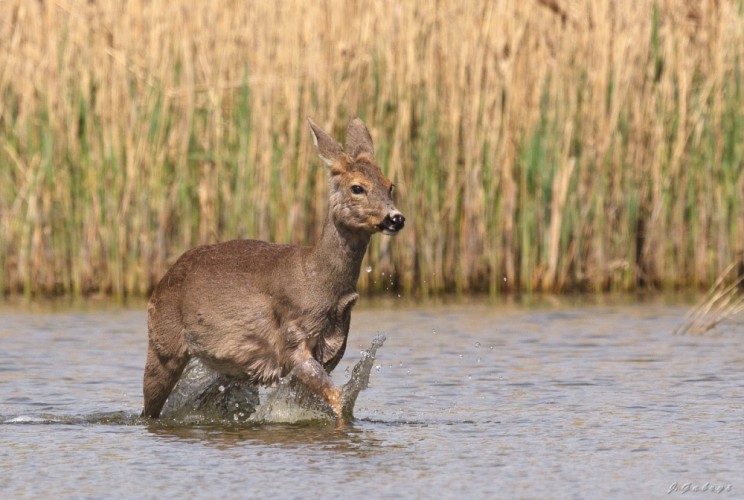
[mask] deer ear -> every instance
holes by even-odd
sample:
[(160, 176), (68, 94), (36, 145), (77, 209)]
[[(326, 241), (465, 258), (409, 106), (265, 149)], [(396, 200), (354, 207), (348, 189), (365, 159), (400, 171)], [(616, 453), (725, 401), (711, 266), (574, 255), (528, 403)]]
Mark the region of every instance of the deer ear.
[(355, 118), (348, 123), (346, 131), (346, 150), (351, 157), (351, 158), (355, 158), (360, 154), (365, 153), (374, 158), (374, 149), (371, 135), (361, 119)]
[(329, 167), (333, 165), (334, 161), (341, 158), (344, 154), (342, 146), (329, 136), (308, 117), (307, 120), (311, 129), (314, 145), (315, 145), (319, 156)]

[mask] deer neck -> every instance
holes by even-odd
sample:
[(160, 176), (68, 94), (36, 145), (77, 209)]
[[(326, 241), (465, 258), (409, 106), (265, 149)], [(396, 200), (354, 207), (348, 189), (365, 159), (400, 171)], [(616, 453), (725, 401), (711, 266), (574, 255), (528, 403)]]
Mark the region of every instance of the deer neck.
[(345, 293), (355, 291), (362, 261), (367, 249), (370, 239), (370, 235), (366, 233), (356, 232), (334, 221), (330, 214), (323, 228), (320, 239), (312, 249), (309, 258), (309, 267), (312, 274), (326, 290), (337, 293)]

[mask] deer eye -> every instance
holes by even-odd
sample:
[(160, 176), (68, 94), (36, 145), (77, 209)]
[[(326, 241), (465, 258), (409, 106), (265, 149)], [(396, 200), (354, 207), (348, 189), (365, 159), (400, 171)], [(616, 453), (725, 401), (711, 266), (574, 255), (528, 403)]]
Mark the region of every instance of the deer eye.
[(356, 195), (360, 195), (365, 193), (365, 189), (362, 186), (358, 185), (352, 185), (351, 188), (350, 187), (352, 193)]

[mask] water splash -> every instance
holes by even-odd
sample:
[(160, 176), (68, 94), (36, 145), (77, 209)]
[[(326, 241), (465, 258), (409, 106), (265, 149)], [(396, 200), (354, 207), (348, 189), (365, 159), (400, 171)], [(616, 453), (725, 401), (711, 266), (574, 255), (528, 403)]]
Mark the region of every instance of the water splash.
[[(191, 359), (165, 406), (161, 417), (189, 423), (220, 422), (293, 423), (305, 421), (330, 420), (335, 419), (334, 413), (323, 399), (308, 389), (291, 374), (283, 379), (260, 402), (258, 389), (244, 380), (224, 376), (203, 365), (198, 359)], [(343, 412), (348, 421), (353, 419), (353, 409), (359, 393), (367, 387), (377, 351), (385, 341), (385, 335), (377, 335), (367, 350), (362, 351), (362, 357), (353, 368), (349, 379), (342, 387)]]
[(139, 417), (139, 413), (133, 413), (122, 411), (115, 411), (111, 412), (100, 412), (84, 415), (59, 415), (44, 413), (34, 415), (0, 416), (0, 425), (89, 425), (93, 424), (112, 425), (135, 425), (143, 423), (143, 419)]
[[(251, 417), (251, 421), (279, 423), (292, 423), (311, 420), (324, 420), (335, 419), (333, 411), (321, 397), (311, 391), (291, 374), (280, 382), (277, 386), (259, 406)], [(350, 378), (342, 387), (342, 403), (343, 413), (347, 420), (353, 420), (353, 409), (360, 392), (368, 387), (370, 375), (375, 359), (377, 350), (382, 346), (385, 340), (385, 335), (379, 334), (373, 340), (369, 349), (362, 351), (362, 356), (352, 370)]]
[(204, 365), (197, 358), (192, 358), (185, 369), (179, 381), (166, 402), (161, 417), (188, 422), (199, 422), (228, 419), (234, 422), (247, 421), (254, 412), (259, 403), (258, 388), (239, 378), (224, 376)]

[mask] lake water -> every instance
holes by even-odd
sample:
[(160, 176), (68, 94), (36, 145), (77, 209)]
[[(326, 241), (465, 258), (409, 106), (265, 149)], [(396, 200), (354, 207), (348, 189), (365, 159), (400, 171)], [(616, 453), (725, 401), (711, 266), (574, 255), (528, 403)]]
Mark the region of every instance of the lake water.
[(141, 378), (146, 346), (145, 308), (0, 306), (0, 497), (5, 498), (159, 498), (164, 497), (217, 498), (574, 498), (686, 496), (744, 498), (744, 318), (735, 318), (707, 336), (672, 336), (690, 304), (671, 303), (658, 299), (639, 303), (628, 299), (546, 300), (531, 304), (488, 303), (411, 305), (392, 301), (372, 306), (364, 299), (354, 312), (347, 354), (333, 375), (338, 384), (348, 379), (348, 370), (379, 332), (388, 337), (376, 358), (368, 389), (358, 396), (355, 424), (338, 431), (330, 421), (292, 424), (187, 424), (176, 421), (145, 422), (137, 417), (141, 409)]

